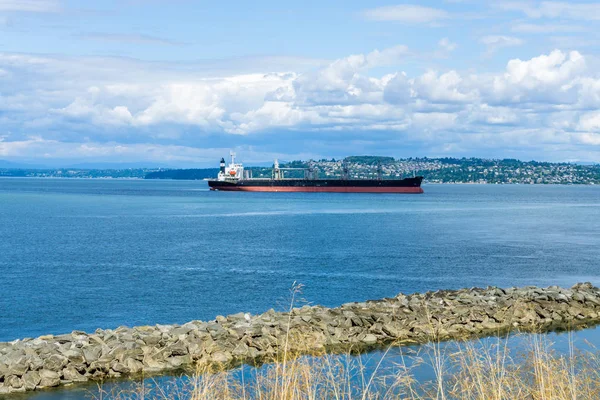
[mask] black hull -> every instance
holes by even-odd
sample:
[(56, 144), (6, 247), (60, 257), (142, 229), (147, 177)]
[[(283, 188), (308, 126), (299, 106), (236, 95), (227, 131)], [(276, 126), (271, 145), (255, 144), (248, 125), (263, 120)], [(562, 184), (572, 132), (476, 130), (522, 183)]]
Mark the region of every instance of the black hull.
[(303, 179), (284, 179), (280, 180), (262, 179), (253, 179), (241, 180), (233, 182), (212, 180), (208, 182), (211, 190), (237, 191), (288, 192), (350, 192), (387, 193), (422, 193), (421, 185), (423, 178), (421, 176), (399, 180), (352, 180), (330, 179), (309, 180)]

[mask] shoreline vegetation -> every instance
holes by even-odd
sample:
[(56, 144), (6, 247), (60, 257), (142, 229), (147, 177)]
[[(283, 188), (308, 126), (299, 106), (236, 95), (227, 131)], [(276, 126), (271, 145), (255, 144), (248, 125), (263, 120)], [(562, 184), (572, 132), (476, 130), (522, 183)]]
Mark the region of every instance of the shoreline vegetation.
[[(399, 179), (416, 175), (425, 176), (425, 183), (530, 184), (567, 184), (590, 185), (600, 184), (600, 164), (580, 165), (582, 164), (521, 161), (513, 159), (449, 158), (419, 158), (397, 159), (390, 157), (360, 156), (350, 156), (345, 159), (351, 179), (377, 179), (377, 165), (381, 164), (382, 174), (385, 179)], [(148, 179), (198, 180), (215, 178), (219, 168), (198, 168), (188, 169), (166, 168), (126, 168), (100, 169), (66, 168), (48, 169), (0, 167), (0, 177), (81, 178)], [(334, 179), (340, 177), (343, 168), (341, 160), (329, 159), (309, 161), (293, 161), (280, 164), (282, 168), (306, 168), (312, 166), (319, 174), (319, 178)], [(247, 167), (255, 178), (271, 178), (271, 167)], [(296, 178), (303, 178), (303, 171), (288, 171), (285, 177)]]
[[(348, 354), (386, 347), (429, 343), (438, 344), (444, 341), (503, 335), (513, 332), (543, 332), (584, 328), (600, 323), (600, 289), (583, 282), (568, 289), (552, 286), (547, 288), (529, 287), (504, 289), (495, 287), (427, 292), (369, 301), (348, 303), (336, 308), (306, 305), (295, 308), (301, 287), (294, 286), (289, 309), (280, 313), (272, 310), (254, 316), (242, 313), (218, 317), (210, 322), (192, 321), (182, 325), (163, 325), (97, 330), (93, 334), (77, 331), (62, 335), (49, 335), (0, 344), (0, 394), (15, 393), (89, 381), (102, 382), (108, 379), (132, 378), (182, 370), (197, 377), (194, 384), (198, 399), (211, 398), (247, 398), (236, 395), (211, 397), (202, 394), (222, 384), (235, 389), (227, 370), (243, 364), (256, 366), (272, 362), (274, 367), (266, 369), (267, 376), (257, 379), (267, 379), (269, 372), (279, 376), (275, 389), (259, 385), (257, 390), (268, 390), (262, 398), (322, 398), (285, 395), (304, 378), (309, 379), (315, 368), (334, 368), (322, 363), (306, 360), (326, 360), (332, 354)], [(473, 363), (465, 358), (463, 368), (477, 367)], [(594, 382), (588, 389), (597, 390), (598, 373)], [(484, 382), (473, 382), (483, 388), (487, 386)], [(480, 357), (479, 353), (473, 350), (473, 357)], [(315, 355), (324, 357), (308, 358), (303, 356)], [(531, 398), (563, 398), (559, 397), (526, 397)], [(322, 388), (325, 381), (313, 388)], [(244, 383), (237, 389), (246, 390)], [(491, 362), (485, 358), (479, 362)]]
[(260, 366), (241, 366), (234, 370), (202, 367), (166, 381), (150, 379), (129, 382), (120, 386), (99, 385), (96, 389), (87, 392), (89, 399), (140, 400), (150, 399), (163, 400), (189, 399), (194, 400), (318, 400), (322, 399), (401, 400), (448, 400), (452, 399), (481, 400), (594, 400), (600, 398), (600, 353), (595, 349), (577, 350), (569, 333), (568, 352), (557, 352), (553, 342), (542, 334), (514, 336), (521, 342), (518, 346), (509, 343), (509, 337), (498, 337), (487, 340), (453, 342), (451, 347), (434, 341), (415, 350), (409, 349), (397, 355), (390, 355), (391, 346), (382, 354), (374, 368), (367, 365), (368, 361), (350, 354), (334, 355), (325, 353), (311, 357), (280, 351), (276, 360), (269, 364)]

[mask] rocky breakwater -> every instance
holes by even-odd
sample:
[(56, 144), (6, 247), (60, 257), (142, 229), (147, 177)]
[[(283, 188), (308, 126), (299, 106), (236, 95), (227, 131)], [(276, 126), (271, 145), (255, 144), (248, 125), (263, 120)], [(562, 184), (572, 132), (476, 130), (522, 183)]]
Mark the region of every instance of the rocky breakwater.
[(0, 344), (0, 394), (35, 390), (78, 382), (96, 381), (143, 373), (152, 374), (201, 365), (228, 366), (243, 362), (256, 363), (272, 360), (286, 345), (289, 353), (318, 353), (324, 351), (343, 351), (393, 343), (400, 345), (487, 335), (514, 330), (543, 331), (589, 325), (600, 322), (600, 290), (587, 282), (567, 289), (554, 286), (546, 288), (531, 287), (502, 289), (494, 287), (432, 292), (408, 295), (401, 294), (393, 298), (344, 304), (338, 308), (327, 308), (320, 306), (304, 306), (288, 312), (268, 311), (260, 315), (250, 316), (241, 313), (224, 317), (220, 316), (210, 322), (194, 321), (181, 325), (162, 325), (98, 330), (94, 333), (76, 331), (62, 335), (50, 335)]

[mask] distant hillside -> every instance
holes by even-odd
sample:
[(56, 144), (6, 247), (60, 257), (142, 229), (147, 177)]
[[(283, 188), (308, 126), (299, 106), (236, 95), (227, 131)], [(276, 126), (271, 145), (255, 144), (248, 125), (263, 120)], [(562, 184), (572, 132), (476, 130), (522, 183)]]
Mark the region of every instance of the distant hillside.
[(0, 177), (28, 177), (45, 178), (49, 177), (54, 178), (106, 178), (129, 179), (136, 179), (143, 178), (146, 174), (153, 170), (143, 169), (49, 169), (15, 168), (6, 168), (0, 167)]
[(207, 168), (205, 169), (178, 169), (162, 170), (150, 172), (145, 175), (144, 179), (164, 179), (187, 180), (200, 180), (210, 178), (215, 178), (220, 170), (217, 168)]
[[(424, 176), (426, 182), (437, 183), (549, 184), (600, 184), (600, 166), (585, 166), (573, 164), (530, 161), (525, 162), (513, 159), (447, 158), (421, 158), (395, 159), (391, 157), (365, 156), (351, 156), (344, 159), (348, 163), (350, 179), (377, 179), (377, 162), (381, 163), (383, 176), (387, 179), (399, 179), (409, 176), (419, 175)], [(305, 168), (311, 165), (317, 169), (320, 178), (337, 179), (342, 175), (343, 164), (341, 160), (329, 160), (323, 159), (316, 161), (292, 161), (281, 165), (282, 167)], [(217, 167), (210, 169), (162, 170), (148, 173), (145, 179), (195, 179), (216, 178), (218, 171)], [(271, 177), (271, 169), (261, 167), (251, 167), (253, 177)], [(304, 172), (299, 170), (285, 171), (285, 178), (303, 178)]]
[[(218, 176), (219, 168), (205, 168), (203, 169), (179, 169), (159, 170), (150, 172), (145, 175), (144, 179), (163, 179), (186, 180), (191, 180), (214, 179)], [(272, 173), (271, 167), (246, 167), (245, 170), (252, 170), (252, 176), (256, 178), (262, 178), (271, 177)]]
[(345, 158), (345, 162), (346, 161), (350, 163), (354, 163), (368, 165), (376, 165), (378, 162), (382, 164), (389, 164), (394, 162), (396, 160), (392, 157), (380, 156), (350, 156)]
[[(569, 163), (557, 163), (530, 161), (521, 161), (514, 159), (446, 158), (419, 158), (397, 159), (390, 157), (366, 156), (352, 156), (346, 158), (350, 179), (376, 179), (378, 175), (376, 164), (381, 163), (381, 173), (385, 179), (399, 179), (417, 175), (424, 176), (426, 183), (546, 184), (600, 184), (600, 165), (584, 165)], [(120, 169), (43, 169), (4, 167), (0, 166), (0, 177), (50, 177), (73, 178), (128, 178), (191, 180), (217, 178), (218, 168), (181, 169), (148, 169), (142, 168)], [(293, 161), (286, 163), (281, 163), (281, 167), (296, 168), (305, 168), (312, 166), (317, 171), (320, 178), (339, 179), (342, 175), (344, 166), (342, 160), (323, 159), (307, 161)], [(272, 174), (271, 167), (245, 167), (250, 170), (254, 178), (269, 178)], [(285, 170), (285, 178), (304, 178), (304, 170)]]

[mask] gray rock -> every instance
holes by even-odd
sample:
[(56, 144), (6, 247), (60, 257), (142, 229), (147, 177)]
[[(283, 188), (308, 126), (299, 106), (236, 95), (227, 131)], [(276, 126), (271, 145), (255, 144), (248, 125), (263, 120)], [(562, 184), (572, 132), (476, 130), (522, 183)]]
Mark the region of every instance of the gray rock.
[(162, 341), (162, 336), (160, 333), (156, 333), (144, 337), (141, 339), (145, 342), (144, 343), (150, 346), (152, 346), (156, 345)]
[(28, 390), (34, 390), (39, 384), (40, 386), (41, 378), (40, 374), (36, 371), (30, 371), (26, 373), (25, 373), (23, 377), (24, 385), (27, 391)]
[(11, 388), (7, 386), (4, 385), (4, 383), (0, 382), (0, 395), (6, 394), (10, 394), (11, 392)]
[(233, 358), (232, 354), (226, 351), (218, 351), (212, 354), (211, 355), (211, 360), (216, 363), (223, 363), (223, 364), (231, 362)]
[(136, 359), (129, 358), (124, 361), (124, 365), (129, 369), (130, 373), (137, 373), (142, 372), (143, 368), (144, 368), (144, 364)]
[(57, 354), (53, 354), (44, 360), (43, 367), (44, 369), (57, 372), (60, 371), (68, 364), (69, 360), (67, 357)]
[(168, 364), (164, 361), (153, 356), (145, 356), (143, 362), (144, 370), (147, 371), (159, 371), (166, 368)]
[(177, 356), (169, 357), (167, 360), (168, 364), (173, 368), (180, 368), (180, 367), (188, 365), (192, 363), (192, 359), (190, 355), (186, 355), (182, 356)]
[(72, 366), (69, 366), (62, 370), (62, 375), (64, 379), (65, 380), (73, 382), (84, 382), (88, 381), (88, 378), (81, 374), (76, 368)]
[(60, 374), (57, 372), (49, 370), (43, 369), (39, 371), (40, 377), (41, 377), (39, 387), (52, 387), (59, 386), (60, 384)]
[(77, 349), (70, 349), (63, 352), (62, 353), (63, 356), (67, 358), (70, 362), (78, 363), (85, 362), (84, 358), (83, 353), (81, 350)]
[(113, 361), (111, 364), (111, 369), (116, 372), (123, 374), (126, 374), (130, 372), (130, 369), (127, 365), (117, 361)]
[(29, 363), (25, 357), (22, 357), (17, 360), (15, 360), (13, 364), (8, 365), (5, 372), (4, 373), (5, 376), (10, 375), (21, 376), (25, 374), (28, 370), (29, 368)]
[(31, 356), (28, 358), (28, 362), (29, 370), (34, 371), (36, 371), (42, 368), (43, 368), (43, 362), (42, 358), (36, 355), (35, 356)]
[(88, 373), (98, 375), (97, 373), (105, 374), (109, 372), (110, 366), (108, 362), (93, 361), (95, 362), (90, 363), (90, 364), (87, 370)]
[(172, 356), (183, 356), (188, 354), (188, 349), (184, 342), (178, 341), (178, 342), (167, 347), (166, 346), (165, 352)]
[(92, 362), (97, 361), (100, 357), (102, 351), (101, 347), (97, 346), (88, 346), (90, 347), (85, 347), (82, 349), (84, 358), (85, 360), (88, 364)]
[(24, 383), (22, 379), (21, 378), (14, 375), (9, 375), (5, 377), (4, 383), (5, 385), (14, 389), (19, 389), (23, 387), (24, 387)]

